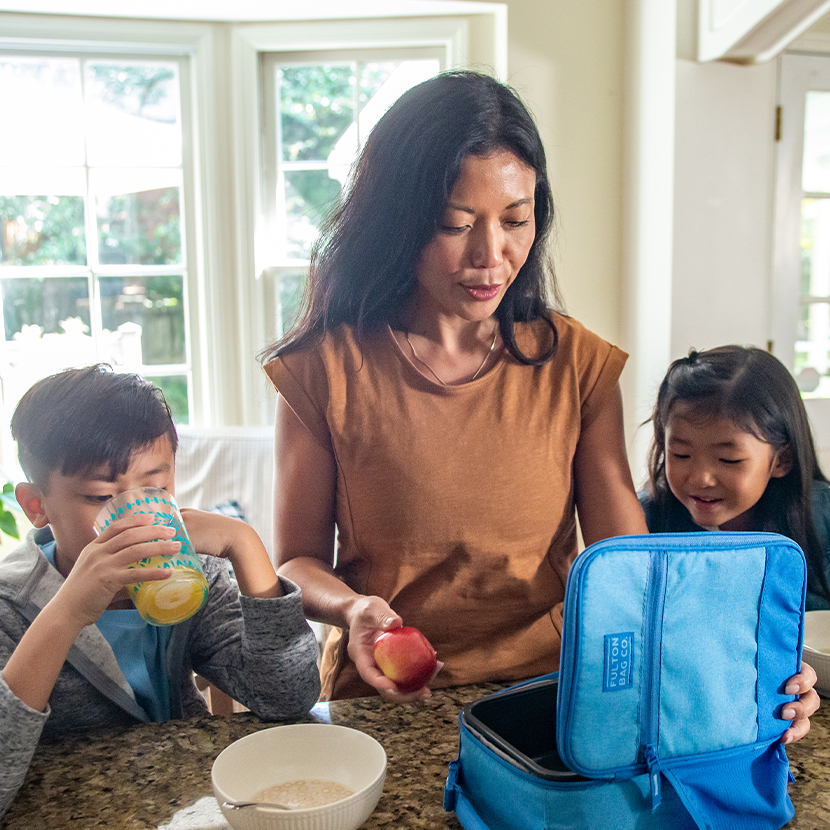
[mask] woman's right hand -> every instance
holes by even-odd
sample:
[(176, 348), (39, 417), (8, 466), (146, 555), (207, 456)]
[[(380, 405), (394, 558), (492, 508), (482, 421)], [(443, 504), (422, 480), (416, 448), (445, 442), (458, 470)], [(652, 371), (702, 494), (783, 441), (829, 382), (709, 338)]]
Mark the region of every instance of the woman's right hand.
[(411, 693), (403, 693), (398, 690), (394, 682), (383, 674), (374, 659), (374, 644), (378, 637), (386, 631), (400, 627), (403, 621), (381, 597), (360, 595), (352, 604), (347, 616), (348, 626), (348, 653), (354, 663), (361, 678), (368, 684), (377, 690), (381, 697), (390, 702), (410, 703), (426, 699), (431, 694), (427, 685)]

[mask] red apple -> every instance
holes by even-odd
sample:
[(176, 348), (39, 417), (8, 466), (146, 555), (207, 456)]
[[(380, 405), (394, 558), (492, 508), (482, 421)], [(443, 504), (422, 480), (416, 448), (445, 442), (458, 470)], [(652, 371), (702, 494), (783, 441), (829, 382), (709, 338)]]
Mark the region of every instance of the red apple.
[(437, 664), (436, 652), (427, 639), (417, 628), (404, 626), (387, 631), (380, 635), (374, 643), (374, 659), (384, 675), (393, 681), (401, 692), (408, 693), (422, 688), (430, 679), (435, 671)]

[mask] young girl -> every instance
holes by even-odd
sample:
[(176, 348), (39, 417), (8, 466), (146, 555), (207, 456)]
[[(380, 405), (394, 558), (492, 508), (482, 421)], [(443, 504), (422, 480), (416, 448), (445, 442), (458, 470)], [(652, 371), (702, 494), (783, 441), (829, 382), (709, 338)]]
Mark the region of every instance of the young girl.
[(650, 489), (640, 495), (650, 532), (697, 531), (704, 529), (774, 531), (795, 540), (805, 552), (808, 566), (807, 610), (830, 608), (830, 487), (819, 466), (805, 408), (793, 377), (777, 359), (761, 349), (726, 346), (702, 352), (691, 351), (689, 355), (672, 363), (660, 387), (653, 414), (654, 438), (649, 455)]

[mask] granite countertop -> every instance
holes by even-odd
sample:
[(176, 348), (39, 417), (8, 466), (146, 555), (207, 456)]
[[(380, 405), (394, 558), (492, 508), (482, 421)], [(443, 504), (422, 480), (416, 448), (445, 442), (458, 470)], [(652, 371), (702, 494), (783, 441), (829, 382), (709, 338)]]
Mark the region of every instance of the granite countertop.
[[(21, 791), (0, 825), (4, 830), (62, 830), (69, 828), (123, 828), (127, 830), (224, 830), (227, 826), (213, 799), (210, 775), (212, 762), (221, 750), (239, 737), (269, 726), (248, 712), (221, 717), (209, 717), (82, 734), (39, 746)], [(335, 723), (359, 729), (379, 740), (387, 752), (388, 764), (385, 788), (375, 811), (364, 826), (365, 830), (440, 828), (458, 830), (461, 826), (454, 815), (443, 811), (442, 798), (448, 763), (457, 756), (459, 710), (466, 704), (500, 688), (496, 683), (437, 690), (427, 702), (406, 706), (388, 704), (375, 697), (318, 705), (305, 720)], [(787, 830), (813, 830), (830, 827), (830, 701), (824, 700), (807, 737), (787, 750), (796, 780), (789, 790), (797, 811)]]

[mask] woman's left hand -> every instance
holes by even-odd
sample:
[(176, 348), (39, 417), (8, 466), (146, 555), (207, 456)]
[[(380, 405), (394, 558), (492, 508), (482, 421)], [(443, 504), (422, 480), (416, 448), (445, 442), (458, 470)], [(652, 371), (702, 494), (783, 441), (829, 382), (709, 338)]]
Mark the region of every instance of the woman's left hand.
[(799, 695), (798, 700), (784, 705), (781, 716), (783, 720), (792, 720), (791, 725), (780, 739), (782, 743), (787, 744), (800, 740), (809, 732), (811, 724), (809, 718), (819, 708), (820, 700), (818, 695), (814, 688), (817, 677), (813, 668), (802, 661), (800, 673), (789, 679), (785, 688), (785, 693)]

